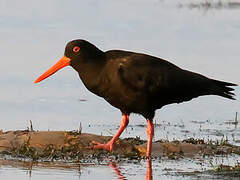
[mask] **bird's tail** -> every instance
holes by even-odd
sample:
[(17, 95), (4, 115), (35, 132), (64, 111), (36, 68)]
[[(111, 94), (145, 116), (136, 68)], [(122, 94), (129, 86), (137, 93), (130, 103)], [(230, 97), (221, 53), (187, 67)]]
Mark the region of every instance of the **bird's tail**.
[(213, 94), (221, 96), (227, 98), (234, 100), (235, 100), (235, 94), (233, 93), (234, 89), (228, 86), (237, 86), (239, 85), (227, 82), (220, 81), (216, 80), (212, 80), (212, 86), (211, 90)]

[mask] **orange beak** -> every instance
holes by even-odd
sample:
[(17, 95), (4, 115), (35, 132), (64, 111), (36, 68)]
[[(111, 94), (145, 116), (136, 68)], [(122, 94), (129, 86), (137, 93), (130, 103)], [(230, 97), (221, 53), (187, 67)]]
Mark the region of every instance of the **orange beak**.
[(33, 82), (36, 83), (37, 83), (52, 75), (53, 74), (64, 67), (70, 65), (70, 61), (71, 59), (65, 56), (63, 56), (59, 61), (44, 73)]

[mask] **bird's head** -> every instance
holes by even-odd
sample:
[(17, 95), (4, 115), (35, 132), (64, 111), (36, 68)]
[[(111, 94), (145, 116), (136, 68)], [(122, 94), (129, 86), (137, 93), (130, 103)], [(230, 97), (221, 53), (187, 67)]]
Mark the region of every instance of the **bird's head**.
[(68, 66), (69, 65), (73, 67), (81, 66), (81, 64), (86, 63), (96, 62), (95, 59), (100, 58), (103, 54), (104, 53), (95, 46), (87, 41), (79, 39), (78, 40), (74, 40), (69, 42), (66, 46), (65, 50), (64, 55), (57, 63), (50, 68), (44, 73), (35, 80), (34, 83), (37, 83), (45, 79), (64, 67)]

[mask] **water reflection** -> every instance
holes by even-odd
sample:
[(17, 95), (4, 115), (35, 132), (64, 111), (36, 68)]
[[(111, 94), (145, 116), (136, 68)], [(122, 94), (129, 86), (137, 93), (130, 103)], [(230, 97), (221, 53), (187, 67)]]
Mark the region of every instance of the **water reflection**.
[[(72, 174), (73, 170), (78, 173), (74, 175), (76, 176), (77, 175), (79, 179), (84, 177), (84, 173), (82, 174), (82, 170), (81, 167), (87, 168), (89, 166), (93, 169), (97, 170), (97, 167), (95, 163), (83, 163), (85, 164), (79, 163), (70, 163), (70, 164), (62, 162), (53, 162), (55, 163), (47, 162), (38, 162), (26, 161), (26, 162), (14, 160), (0, 160), (0, 165), (9, 166), (13, 168), (23, 169), (30, 180), (32, 180), (36, 179), (36, 171), (40, 175), (45, 173), (50, 176), (52, 172), (51, 173), (51, 169), (57, 171), (55, 172), (60, 171), (63, 177), (68, 176), (68, 172)], [(116, 162), (111, 161), (108, 165), (111, 167), (116, 176), (118, 180), (128, 180), (128, 179), (121, 171), (119, 167)], [(148, 180), (153, 180), (152, 171), (152, 160), (147, 158), (145, 168), (146, 166), (146, 172), (145, 179)], [(109, 173), (108, 172), (104, 170), (103, 166), (99, 166), (104, 172), (102, 173), (106, 175)], [(95, 177), (91, 177), (91, 174), (88, 174), (88, 179), (95, 179), (93, 178)], [(87, 170), (85, 168), (84, 172), (89, 171)], [(92, 171), (92, 176), (93, 176), (94, 173)], [(97, 177), (100, 174), (96, 174)]]
[[(110, 160), (110, 162), (106, 164), (104, 163), (99, 166), (95, 163), (78, 163), (56, 162), (36, 162), (30, 161), (6, 160), (0, 160), (0, 178), (1, 176), (1, 170), (8, 173), (10, 177), (17, 177), (16, 174), (12, 175), (11, 170), (17, 169), (18, 173), (22, 171), (25, 178), (19, 178), (24, 180), (27, 176), (29, 180), (35, 180), (39, 176), (45, 175), (49, 177), (57, 174), (63, 177), (67, 177), (70, 175), (75, 177), (75, 179), (83, 179), (87, 178), (87, 179), (91, 180), (95, 179), (101, 175), (105, 175), (105, 179), (112, 179), (114, 178), (108, 176), (112, 175), (105, 167), (108, 166), (112, 169), (115, 175), (115, 179), (122, 180), (128, 180), (125, 174), (130, 175), (133, 173), (139, 173), (139, 177), (143, 178), (145, 173), (145, 180), (153, 180), (152, 171), (152, 159), (147, 159), (144, 164), (146, 169), (144, 174), (140, 173), (133, 168), (130, 173), (126, 172), (126, 168), (122, 167), (123, 173), (116, 162)], [(127, 164), (128, 170), (133, 165)], [(5, 168), (7, 167), (12, 167), (9, 169)], [(105, 160), (109, 162), (109, 159)]]
[[(120, 170), (117, 166), (115, 162), (110, 162), (109, 166), (113, 169), (116, 174), (118, 178), (118, 180), (126, 180), (128, 179), (124, 176), (123, 175)], [(153, 180), (152, 171), (152, 162), (151, 158), (149, 159), (147, 159), (146, 170), (146, 180)]]
[(151, 159), (147, 159), (147, 167), (146, 176), (146, 180), (152, 180), (153, 179), (152, 174), (152, 160)]
[(117, 166), (115, 162), (110, 162), (109, 166), (113, 169), (117, 176), (119, 180), (127, 180), (127, 178), (123, 176), (121, 172)]

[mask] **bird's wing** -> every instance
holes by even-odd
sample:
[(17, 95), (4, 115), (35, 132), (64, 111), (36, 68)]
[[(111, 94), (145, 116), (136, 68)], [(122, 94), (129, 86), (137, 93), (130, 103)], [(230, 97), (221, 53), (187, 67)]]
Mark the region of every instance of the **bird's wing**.
[(123, 59), (122, 60), (119, 64), (118, 71), (120, 78), (123, 83), (136, 91), (139, 91), (146, 92), (150, 95), (156, 93), (157, 93), (162, 90), (167, 88), (168, 84), (168, 80), (170, 77), (172, 72), (173, 72), (180, 68), (162, 59), (142, 54), (136, 54), (136, 53), (132, 55)]
[(206, 77), (200, 74), (185, 70), (184, 70), (169, 62), (165, 60), (158, 58), (142, 54), (136, 54), (136, 53), (124, 59), (119, 64), (118, 73), (123, 84), (137, 92), (139, 92), (148, 97), (157, 104), (164, 105), (174, 103), (179, 103), (184, 101), (188, 101), (199, 96), (212, 94), (221, 96), (233, 99), (231, 91), (234, 89), (227, 87), (235, 84), (222, 82), (222, 84), (218, 83), (214, 80)]
[(225, 97), (230, 99), (234, 99), (234, 93), (232, 92), (234, 89), (227, 86), (234, 86), (236, 84), (219, 81), (212, 79), (206, 77), (200, 74), (185, 70), (184, 70), (169, 62), (163, 59), (143, 54), (134, 53), (123, 58), (119, 64), (118, 71), (122, 83), (137, 92), (141, 93), (145, 96), (147, 95), (150, 100), (155, 104), (159, 104), (158, 106), (174, 103), (179, 103), (184, 101), (188, 101), (199, 96), (206, 95), (217, 95)]

